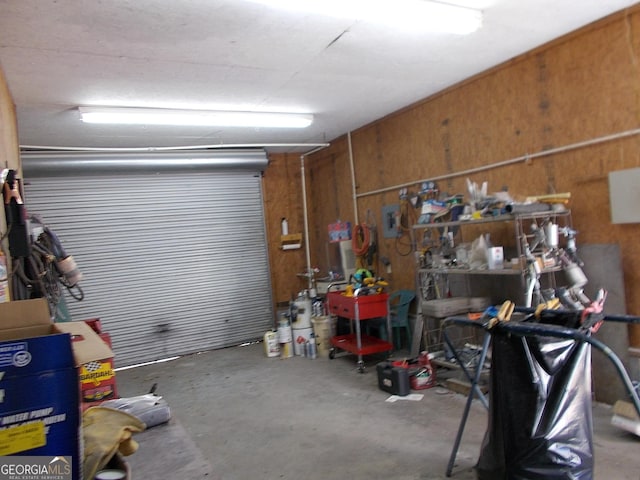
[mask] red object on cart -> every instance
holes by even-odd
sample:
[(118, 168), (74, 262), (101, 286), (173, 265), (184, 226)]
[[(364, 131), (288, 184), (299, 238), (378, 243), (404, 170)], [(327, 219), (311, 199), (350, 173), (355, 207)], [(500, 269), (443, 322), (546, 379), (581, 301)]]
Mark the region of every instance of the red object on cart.
[[(358, 368), (360, 372), (364, 373), (364, 364), (362, 356), (385, 352), (394, 350), (391, 335), (388, 301), (389, 295), (383, 292), (367, 295), (347, 296), (340, 292), (327, 292), (327, 306), (329, 314), (353, 320), (355, 324), (355, 333), (344, 335), (335, 336), (330, 339), (331, 347), (330, 358), (335, 358), (335, 349), (340, 349), (358, 356)], [(386, 341), (372, 336), (361, 334), (360, 322), (374, 318), (387, 318), (387, 329), (390, 339)]]

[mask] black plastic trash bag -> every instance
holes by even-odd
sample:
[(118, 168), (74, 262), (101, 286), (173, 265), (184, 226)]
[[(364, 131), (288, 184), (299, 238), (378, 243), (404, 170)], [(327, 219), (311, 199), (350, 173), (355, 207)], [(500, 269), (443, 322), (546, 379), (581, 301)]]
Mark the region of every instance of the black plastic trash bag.
[[(593, 464), (591, 386), (591, 349), (588, 343), (548, 337), (521, 337), (513, 335), (497, 327), (493, 334), (489, 422), (476, 468), (478, 480), (593, 479)], [(573, 328), (576, 316), (568, 313), (563, 326)], [(557, 316), (550, 323), (560, 323)]]

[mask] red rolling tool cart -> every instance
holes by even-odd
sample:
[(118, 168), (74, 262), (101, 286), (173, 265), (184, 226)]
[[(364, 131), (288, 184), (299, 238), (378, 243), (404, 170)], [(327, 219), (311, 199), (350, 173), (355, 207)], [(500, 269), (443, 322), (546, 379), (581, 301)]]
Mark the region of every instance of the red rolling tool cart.
[[(362, 291), (356, 290), (353, 296), (347, 296), (342, 292), (328, 292), (326, 299), (329, 314), (345, 318), (351, 320), (351, 334), (333, 336), (330, 341), (332, 347), (329, 353), (331, 359), (335, 358), (336, 350), (341, 350), (358, 356), (358, 371), (364, 374), (364, 367), (363, 356), (385, 352), (393, 350), (391, 321), (390, 321), (388, 301), (389, 295), (385, 293), (371, 293), (364, 295)], [(360, 322), (370, 319), (386, 317), (387, 323), (388, 341), (382, 340), (376, 337), (362, 334)]]

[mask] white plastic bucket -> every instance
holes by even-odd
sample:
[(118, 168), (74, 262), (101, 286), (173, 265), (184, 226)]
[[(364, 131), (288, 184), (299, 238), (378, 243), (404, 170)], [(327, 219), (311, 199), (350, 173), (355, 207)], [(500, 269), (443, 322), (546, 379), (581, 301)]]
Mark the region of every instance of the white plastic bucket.
[(305, 296), (301, 296), (293, 302), (296, 308), (296, 319), (292, 323), (292, 327), (295, 329), (304, 329), (312, 327), (311, 322), (312, 307), (312, 303), (311, 299)]
[(293, 338), (294, 354), (300, 356), (305, 356), (305, 343), (312, 340), (313, 328), (307, 328), (297, 329), (293, 328)]
[(277, 328), (278, 338), (278, 343), (283, 344), (292, 342), (292, 329), (290, 323), (286, 318), (280, 320), (278, 324), (278, 330)]

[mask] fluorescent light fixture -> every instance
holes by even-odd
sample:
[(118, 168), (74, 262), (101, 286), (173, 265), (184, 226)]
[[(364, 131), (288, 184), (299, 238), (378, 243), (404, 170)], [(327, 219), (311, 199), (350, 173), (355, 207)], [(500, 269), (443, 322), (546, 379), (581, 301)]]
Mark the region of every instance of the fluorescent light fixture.
[(251, 0), (251, 1), (273, 7), (293, 11), (351, 19), (394, 26), (400, 28), (422, 31), (451, 33), (464, 35), (469, 34), (479, 29), (482, 24), (482, 14), (480, 10), (450, 3), (427, 0)]
[(313, 122), (313, 116), (309, 114), (241, 111), (221, 111), (187, 110), (152, 108), (114, 107), (78, 107), (82, 121), (87, 123), (120, 124), (191, 126), (246, 127), (283, 128), (306, 128)]

